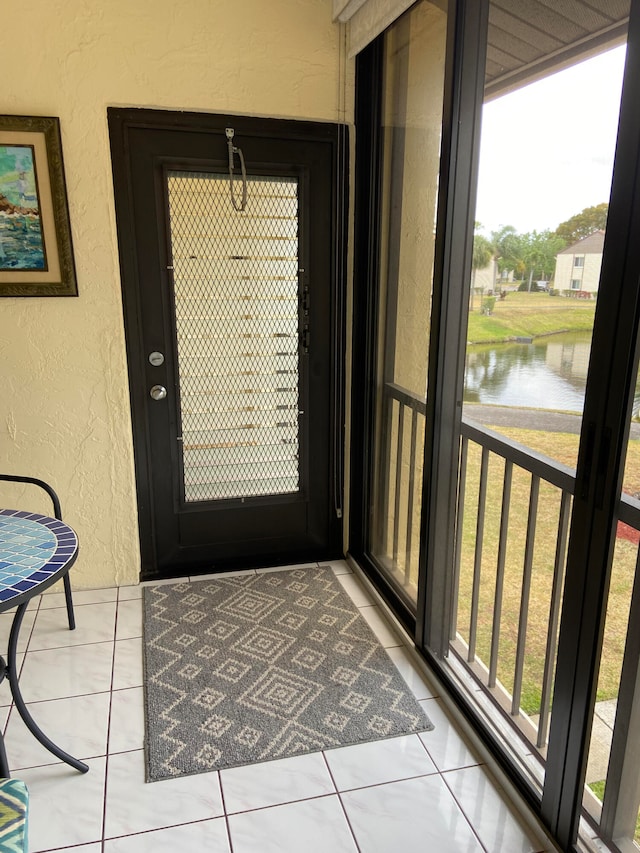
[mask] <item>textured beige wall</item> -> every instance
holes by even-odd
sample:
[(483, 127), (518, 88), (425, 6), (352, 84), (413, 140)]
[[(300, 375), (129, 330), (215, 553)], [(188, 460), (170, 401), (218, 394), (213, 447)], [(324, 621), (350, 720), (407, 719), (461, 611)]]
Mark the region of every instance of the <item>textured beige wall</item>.
[[(342, 30), (331, 22), (331, 0), (189, 0), (109, 0), (103, 4), (83, 0), (38, 0), (16, 6), (3, 20), (1, 114), (60, 116), (71, 221), (80, 298), (0, 299), (0, 470), (37, 475), (51, 481), (59, 492), (65, 517), (81, 536), (81, 555), (72, 574), (75, 587), (136, 583), (140, 571), (132, 445), (111, 170), (106, 111), (108, 105), (154, 107), (335, 121), (343, 119), (344, 89), (340, 63)], [(47, 504), (20, 491), (2, 490), (0, 504), (46, 508)]]
[(440, 158), (447, 17), (443, 11), (428, 2), (412, 11), (408, 57), (408, 77), (406, 93), (406, 114), (400, 118), (406, 128), (402, 193), (400, 262), (398, 272), (397, 328), (394, 374), (395, 382), (422, 397), (426, 396), (437, 198)]

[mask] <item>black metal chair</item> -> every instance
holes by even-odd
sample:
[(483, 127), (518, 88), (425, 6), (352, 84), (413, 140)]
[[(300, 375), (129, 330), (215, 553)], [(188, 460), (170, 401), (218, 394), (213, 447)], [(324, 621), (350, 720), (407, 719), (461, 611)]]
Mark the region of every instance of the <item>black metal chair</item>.
[[(52, 501), (54, 518), (63, 521), (61, 513), (60, 502), (56, 493), (50, 485), (44, 481), (32, 477), (2, 474), (0, 474), (0, 481), (20, 483), (36, 485), (46, 492)], [(68, 572), (64, 575), (63, 579), (68, 621), (70, 630), (74, 630), (76, 626), (75, 621), (70, 580)]]

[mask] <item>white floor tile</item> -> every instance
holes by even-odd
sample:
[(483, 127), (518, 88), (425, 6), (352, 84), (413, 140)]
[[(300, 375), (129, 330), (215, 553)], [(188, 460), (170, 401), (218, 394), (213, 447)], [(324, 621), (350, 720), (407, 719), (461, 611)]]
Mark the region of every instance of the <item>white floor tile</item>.
[(136, 584), (137, 585), (121, 586), (117, 588), (118, 594), (118, 601), (123, 601), (136, 599), (140, 599), (142, 596), (142, 585)]
[(435, 765), (428, 755), (416, 734), (325, 751), (325, 756), (338, 790), (342, 791), (430, 774), (437, 772)]
[(379, 608), (374, 605), (359, 608), (361, 614), (373, 631), (378, 640), (384, 648), (389, 648), (402, 646), (403, 642), (398, 635), (392, 628), (383, 616)]
[[(91, 590), (72, 590), (72, 596), (74, 607), (89, 604), (102, 603), (116, 601), (117, 597), (117, 587)], [(66, 608), (66, 601), (63, 589), (56, 584), (56, 590), (61, 590), (49, 594), (45, 593), (42, 597), (41, 609), (62, 608)]]
[[(357, 849), (337, 796), (335, 795), (229, 816), (229, 830), (234, 853), (302, 853), (356, 853)], [(387, 848), (392, 850), (401, 848)]]
[[(36, 610), (27, 610), (23, 618), (18, 639), (18, 652), (23, 652), (26, 650), (32, 631), (36, 616)], [(15, 611), (0, 614), (0, 653), (5, 657), (8, 650), (9, 635), (15, 612)]]
[[(78, 631), (68, 632), (61, 584), (47, 596), (37, 617), (38, 597), (24, 618), (19, 647), (24, 648), (33, 627), (35, 641), (28, 646), (20, 682), (37, 724), (60, 746), (92, 766), (86, 777), (59, 761), (36, 742), (13, 708), (7, 728), (7, 748), (14, 775), (30, 785), (31, 853), (63, 848), (70, 853), (100, 853), (104, 837), (104, 853), (156, 853), (206, 850), (213, 853), (353, 853), (389, 853), (400, 849), (404, 853), (480, 853), (482, 846), (491, 853), (531, 853), (544, 848), (544, 840), (537, 839), (519, 822), (450, 720), (433, 687), (413, 663), (408, 652), (344, 560), (329, 564), (356, 603), (434, 724), (434, 731), (240, 768), (146, 784), (142, 749), (144, 740), (141, 585), (74, 593)], [(105, 761), (102, 757), (109, 728), (106, 834), (103, 826)], [(11, 699), (7, 684), (0, 694), (0, 728), (9, 713)], [(6, 641), (12, 614), (0, 615), (0, 654)], [(224, 795), (233, 848), (228, 841), (220, 784)], [(114, 643), (116, 597), (118, 601), (118, 640)], [(166, 583), (180, 583), (187, 579), (170, 579)]]
[(17, 772), (14, 776), (25, 782), (29, 790), (29, 853), (38, 853), (60, 847), (84, 844), (101, 840), (104, 798), (105, 758), (99, 758), (87, 762), (90, 768), (88, 773), (82, 774), (65, 764), (54, 764)]
[[(28, 704), (28, 709), (39, 727), (55, 744), (76, 758), (84, 759), (106, 755), (110, 694), (105, 692), (89, 695)], [(6, 746), (12, 771), (19, 769), (58, 762), (57, 758), (40, 744), (26, 727), (15, 708), (11, 712), (6, 738)]]
[(113, 678), (113, 689), (118, 690), (133, 687), (137, 687), (143, 685), (142, 642), (142, 638), (120, 640), (115, 643), (114, 671)]
[(109, 757), (106, 802), (105, 839), (222, 816), (223, 811), (218, 774), (214, 772), (165, 780), (154, 783), (145, 783), (144, 752), (140, 751), (116, 754)]
[(104, 853), (196, 853), (200, 851), (208, 853), (229, 853), (230, 849), (225, 819), (220, 818), (129, 836), (105, 842)]
[(113, 691), (112, 695), (108, 750), (111, 753), (142, 749), (144, 745), (144, 704), (143, 687), (136, 687)]
[(438, 699), (430, 699), (419, 702), (435, 727), (432, 731), (420, 733), (420, 737), (439, 771), (446, 771), (479, 764), (480, 761), (450, 720)]
[(335, 789), (321, 753), (313, 754), (272, 761), (221, 771), (221, 780), (226, 812), (231, 813), (272, 806), (334, 793)]
[(374, 603), (362, 584), (353, 573), (338, 575), (337, 578), (345, 590), (350, 596), (357, 607), (363, 607), (370, 606)]
[(481, 853), (483, 849), (471, 829), (464, 815), (440, 776), (434, 775), (343, 793), (341, 797), (361, 853), (389, 853), (394, 850), (406, 853)]
[(493, 853), (531, 853), (544, 849), (546, 843), (531, 838), (515, 817), (499, 793), (484, 767), (477, 766), (445, 773), (443, 778), (468, 818), (485, 847)]
[(101, 692), (110, 690), (113, 658), (113, 642), (90, 644), (62, 649), (31, 651), (27, 653), (20, 678), (20, 686), (25, 702), (40, 701)]
[(75, 630), (69, 630), (66, 609), (39, 609), (29, 645), (29, 651), (58, 648), (111, 641), (114, 639), (115, 625), (116, 603), (112, 602), (85, 605), (74, 608), (76, 626)]
[(405, 681), (417, 700), (434, 698), (433, 690), (426, 679), (413, 663), (407, 651), (402, 647), (388, 648), (387, 653), (394, 663)]
[(116, 640), (121, 640), (142, 637), (142, 603), (141, 599), (133, 599), (118, 603), (117, 611)]
[(143, 587), (146, 586), (153, 586), (172, 585), (187, 582), (189, 581), (189, 577), (179, 577), (175, 578), (158, 579), (151, 581), (142, 581), (140, 585)]

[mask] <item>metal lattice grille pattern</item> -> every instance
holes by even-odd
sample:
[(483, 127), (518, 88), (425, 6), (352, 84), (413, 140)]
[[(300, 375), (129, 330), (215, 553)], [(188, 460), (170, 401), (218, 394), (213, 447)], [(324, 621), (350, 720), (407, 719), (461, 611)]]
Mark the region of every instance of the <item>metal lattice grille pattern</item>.
[(248, 199), (245, 211), (234, 211), (230, 198), (228, 175), (174, 171), (168, 173), (169, 216), (173, 267), (182, 430), (184, 498), (187, 502), (289, 493), (299, 491), (298, 386), (298, 184), (296, 178), (248, 177)]

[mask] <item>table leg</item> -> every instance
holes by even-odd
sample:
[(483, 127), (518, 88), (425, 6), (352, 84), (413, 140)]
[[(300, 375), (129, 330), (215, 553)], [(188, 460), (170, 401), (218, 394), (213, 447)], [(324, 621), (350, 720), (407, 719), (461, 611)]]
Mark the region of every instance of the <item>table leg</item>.
[[(82, 773), (87, 772), (89, 768), (86, 764), (71, 756), (55, 744), (42, 732), (33, 719), (25, 704), (20, 690), (17, 672), (16, 659), (18, 637), (23, 618), (27, 607), (27, 602), (19, 606), (14, 617), (10, 633), (9, 642), (7, 668), (11, 691), (15, 705), (26, 726), (38, 741), (53, 754)], [(0, 753), (0, 763), (2, 758)]]

